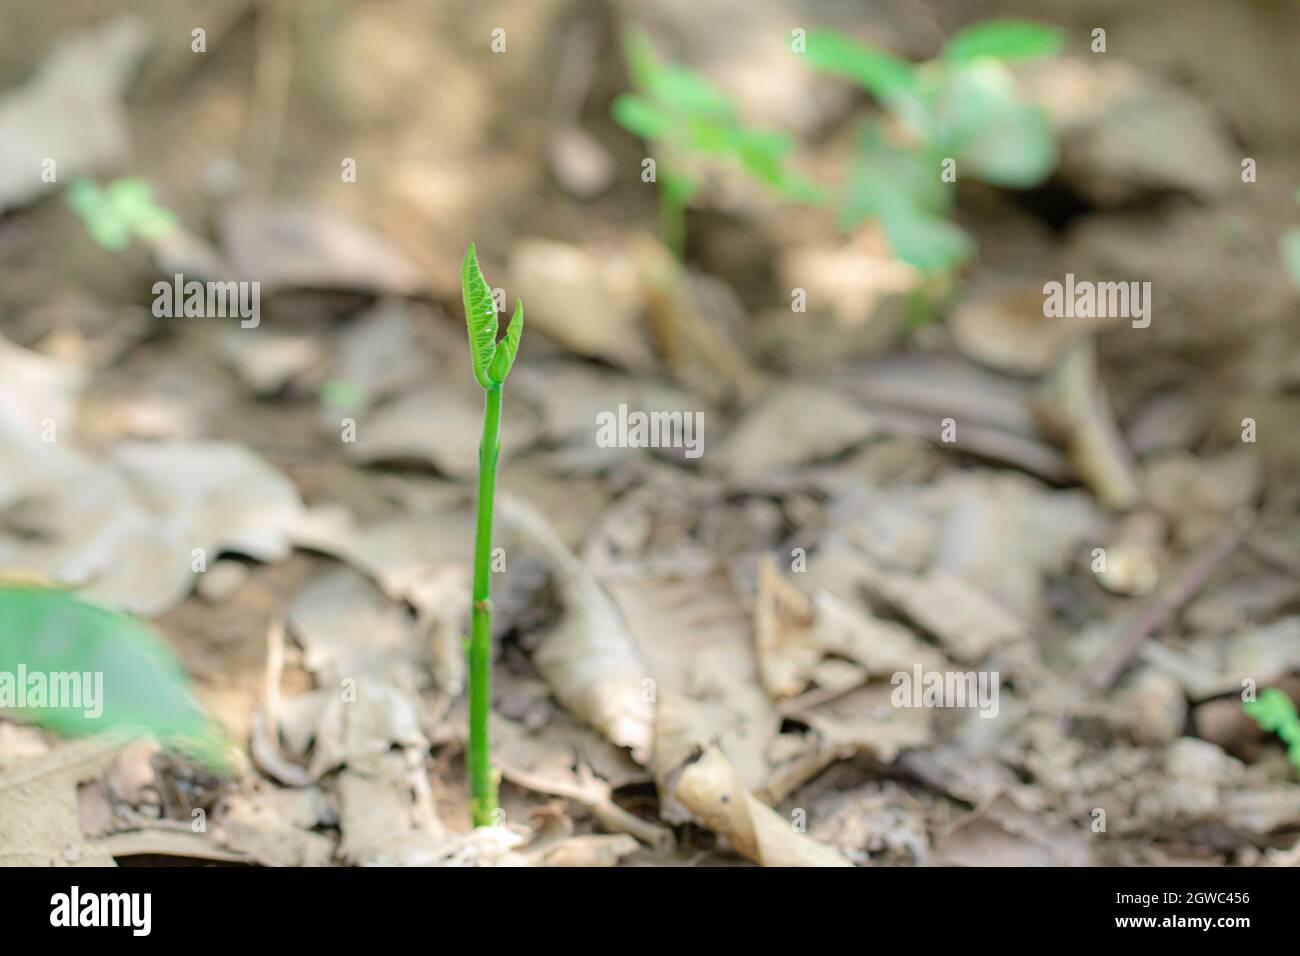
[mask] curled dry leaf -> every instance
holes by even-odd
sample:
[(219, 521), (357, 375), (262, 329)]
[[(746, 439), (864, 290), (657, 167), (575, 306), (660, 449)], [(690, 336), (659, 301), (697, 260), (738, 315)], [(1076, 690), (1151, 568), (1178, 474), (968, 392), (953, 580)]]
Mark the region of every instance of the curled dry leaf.
[(661, 799), (661, 814), (674, 822), (689, 818), (672, 797), (676, 770), (705, 745), (718, 745), (749, 789), (760, 787), (772, 770), (767, 748), (780, 729), (781, 716), (762, 687), (755, 657), (751, 622), (727, 577), (714, 568), (706, 573), (677, 577), (648, 577), (612, 585), (613, 592), (649, 664), (655, 701), (654, 771)]
[(940, 669), (944, 663), (943, 655), (917, 638), (911, 631), (898, 623), (879, 619), (823, 590), (812, 602), (780, 573), (770, 554), (760, 563), (758, 593), (755, 605), (755, 646), (764, 687), (774, 699), (789, 698), (804, 692), (813, 681), (826, 690), (847, 690), (873, 676), (887, 675), (899, 670), (910, 670), (917, 662), (929, 669)]
[(1135, 462), (1119, 430), (1098, 374), (1094, 344), (1088, 340), (1077, 340), (1065, 349), (1059, 363), (1043, 384), (1035, 404), (1035, 410), (1043, 427), (1062, 443), (1076, 472), (1103, 505), (1118, 509), (1130, 508), (1138, 499), (1140, 493)]
[(501, 518), (544, 554), (555, 574), (557, 588), (564, 611), (559, 623), (542, 638), (533, 660), (550, 687), (559, 702), (580, 719), (590, 724), (617, 745), (630, 748), (635, 759), (643, 764), (649, 760), (652, 735), (653, 711), (652, 695), (647, 692), (649, 671), (617, 605), (593, 575), (560, 540), (540, 513), (520, 499), (505, 495), (497, 504)]
[[(611, 746), (590, 732), (575, 725), (571, 745), (555, 744), (556, 733), (529, 735), (521, 724), (498, 717), (493, 720), (494, 760), (506, 779), (535, 791), (569, 799), (583, 806), (606, 828), (630, 835), (653, 847), (672, 843), (672, 831), (629, 813), (612, 800), (612, 783), (595, 775), (590, 764), (600, 759), (599, 746)], [(605, 763), (618, 758), (613, 755), (604, 755)], [(593, 738), (590, 742), (583, 739), (584, 732)], [(616, 751), (626, 759), (624, 751)]]
[[(317, 690), (281, 700), (278, 693), (278, 667), (268, 666), (268, 725), (254, 749), (263, 768), (294, 785), (315, 780), (332, 768), (346, 764), (366, 768), (395, 746), (422, 753), (430, 746), (422, 727), (422, 698), (427, 653), (406, 610), (390, 601), (360, 574), (343, 567), (312, 581), (298, 594), (289, 610), (289, 627), (302, 644), (304, 665), (316, 676)], [(295, 758), (304, 759), (312, 742), (314, 747), (306, 773), (277, 757), (275, 741), (282, 738)], [(269, 658), (278, 659), (277, 631), (273, 628)]]
[(811, 674), (822, 656), (811, 640), (813, 625), (812, 604), (801, 592), (781, 576), (774, 558), (766, 554), (759, 566), (758, 591), (755, 607), (755, 640), (759, 671), (764, 687), (772, 698), (789, 697), (799, 693), (808, 685)]
[(704, 826), (719, 835), (739, 854), (762, 866), (852, 866), (851, 862), (834, 850), (813, 840), (751, 794), (742, 784), (728, 761), (716, 747), (710, 747), (695, 761), (684, 768), (677, 783), (676, 796)]

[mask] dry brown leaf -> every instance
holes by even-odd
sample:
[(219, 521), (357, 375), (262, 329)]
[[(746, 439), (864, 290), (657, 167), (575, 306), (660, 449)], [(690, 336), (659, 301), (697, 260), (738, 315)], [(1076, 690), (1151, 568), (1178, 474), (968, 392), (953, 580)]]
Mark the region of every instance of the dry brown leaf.
[(226, 257), (240, 279), (261, 282), (264, 295), (283, 288), (359, 289), (401, 295), (417, 293), (424, 285), (420, 270), (397, 248), (362, 225), (330, 210), (287, 202), (265, 203), (249, 201), (229, 206), (221, 220), (221, 234)]
[(1043, 427), (1065, 447), (1073, 468), (1102, 504), (1117, 509), (1131, 508), (1139, 499), (1140, 491), (1135, 461), (1118, 428), (1098, 372), (1094, 344), (1089, 340), (1076, 340), (1067, 347), (1056, 367), (1042, 385), (1034, 409)]
[(100, 777), (112, 764), (123, 742), (108, 737), (99, 736), (61, 745), (43, 755), (0, 759), (0, 866), (115, 866), (110, 853), (84, 836), (81, 826), (78, 802), (78, 784)]
[(535, 851), (526, 851), (524, 855), (528, 858), (530, 865), (562, 867), (602, 867), (617, 866), (620, 860), (638, 849), (639, 845), (635, 839), (625, 834), (591, 835), (573, 836)]
[(340, 840), (338, 851), (340, 858), (355, 865), (375, 865), (390, 866), (417, 865), (446, 842), (448, 833), (434, 812), (426, 779), (419, 781), (424, 773), (422, 752), (411, 751), (407, 754), (390, 753), (368, 763), (365, 770), (346, 768), (337, 776), (335, 791), (338, 800)]
[(813, 624), (812, 603), (793, 585), (783, 578), (772, 555), (765, 555), (759, 564), (758, 591), (755, 606), (755, 647), (760, 676), (765, 690), (775, 699), (794, 696), (805, 689), (821, 656), (820, 649), (812, 642)]
[(630, 748), (635, 759), (644, 764), (649, 760), (652, 736), (653, 695), (650, 691), (649, 671), (619, 609), (605, 589), (559, 539), (541, 514), (520, 499), (506, 496), (498, 500), (498, 514), (528, 542), (541, 550), (555, 575), (563, 614), (558, 624), (544, 635), (532, 658), (559, 702), (578, 718), (592, 725), (613, 743)]
[(751, 794), (742, 784), (723, 754), (715, 747), (709, 747), (700, 758), (683, 769), (677, 784), (676, 796), (704, 826), (724, 838), (737, 853), (763, 866), (852, 866), (850, 862), (836, 851), (813, 840)]
[(517, 242), (512, 250), (508, 270), (512, 285), (512, 298), (521, 297), (527, 304), (527, 318), (531, 326), (563, 347), (579, 355), (602, 358), (621, 366), (645, 370), (655, 363), (644, 335), (641, 319), (644, 299), (636, 262), (620, 250), (604, 247), (598, 254), (578, 246), (542, 239), (525, 239)]
[(227, 849), (215, 844), (209, 836), (182, 829), (145, 828), (111, 834), (95, 841), (97, 847), (115, 858), (138, 856), (164, 856), (188, 859), (232, 863), (250, 863), (257, 862), (252, 857), (242, 852)]
[(895, 622), (879, 619), (823, 590), (813, 602), (781, 574), (774, 559), (767, 554), (759, 565), (758, 593), (755, 605), (755, 647), (764, 687), (774, 699), (791, 698), (805, 691), (814, 682), (825, 691), (848, 690), (872, 676), (886, 676), (900, 670), (910, 670), (918, 662), (928, 669), (942, 669), (946, 660), (936, 649), (922, 643), (909, 629)]
[(209, 835), (215, 843), (265, 866), (289, 867), (298, 866), (325, 866), (332, 862), (335, 851), (335, 840), (285, 815), (280, 802), (268, 797), (268, 791), (259, 789), (247, 794), (236, 794), (226, 797), (223, 813), (209, 824)]
[(776, 474), (838, 454), (881, 432), (879, 422), (852, 400), (832, 389), (811, 385), (781, 385), (766, 393), (724, 439), (720, 448), (709, 455), (709, 462), (736, 479), (768, 479)]
[(1039, 814), (1026, 811), (1007, 795), (1001, 795), (961, 819), (935, 842), (936, 861), (944, 866), (1091, 866), (1093, 862), (1087, 826), (1055, 822)]
[(975, 361), (1000, 371), (1029, 375), (1036, 375), (1046, 371), (1069, 340), (1092, 332), (1106, 323), (1105, 319), (1080, 319), (1068, 321), (1045, 317), (1044, 312), (1044, 294), (1041, 285), (1030, 283), (996, 283), (968, 290), (964, 298), (953, 310), (949, 325), (955, 343), (962, 352)]
[[(535, 791), (569, 799), (585, 807), (606, 828), (631, 835), (653, 847), (672, 842), (672, 831), (631, 814), (612, 800), (612, 783), (595, 775), (592, 764), (610, 763), (624, 753), (601, 754), (601, 747), (611, 746), (601, 738), (585, 739), (584, 728), (574, 726), (566, 733), (556, 733), (563, 725), (550, 724), (542, 733), (534, 735), (528, 733), (521, 725), (498, 716), (492, 721), (493, 759), (507, 780)], [(623, 777), (629, 768), (621, 768)]]
[(655, 696), (655, 771), (663, 806), (672, 808), (672, 776), (674, 769), (701, 747), (716, 743), (750, 789), (760, 786), (771, 771), (767, 750), (780, 727), (781, 717), (760, 683), (750, 619), (724, 575), (716, 571), (695, 577), (653, 578), (617, 583), (611, 587), (648, 662)]
[(993, 649), (1026, 638), (1025, 626), (992, 599), (957, 575), (942, 569), (933, 569), (918, 577), (876, 570), (865, 574), (864, 585), (876, 596), (899, 609), (910, 620), (940, 639), (952, 656), (962, 660), (977, 661)]

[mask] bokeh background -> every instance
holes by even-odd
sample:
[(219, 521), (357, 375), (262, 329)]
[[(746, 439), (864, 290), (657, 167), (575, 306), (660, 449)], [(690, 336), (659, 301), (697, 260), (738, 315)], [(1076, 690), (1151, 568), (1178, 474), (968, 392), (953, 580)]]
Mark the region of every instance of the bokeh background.
[[(44, 782), (0, 789), (0, 860), (24, 863), (189, 860), (266, 864), (516, 862), (545, 865), (1297, 863), (1300, 790), (1283, 744), (1242, 710), (1242, 684), (1300, 695), (1300, 291), (1285, 258), (1300, 185), (1300, 5), (1282, 0), (1103, 2), (622, 2), (242, 1), (3, 3), (0, 24), (0, 571), (51, 580), (153, 625), (229, 738), (230, 764), (219, 774), (152, 741), (65, 740), (14, 714), (0, 721), (0, 779)], [(958, 174), (951, 214), (976, 251), (937, 281), (901, 259), (877, 216), (844, 225), (841, 189), (863, 126), (888, 115), (879, 98), (791, 49), (792, 31), (830, 28), (911, 62), (931, 60), (961, 28), (1009, 16), (1059, 27), (1061, 52), (1009, 65), (1018, 96), (1044, 117), (1058, 156), (1042, 182), (1010, 190)], [(506, 394), (494, 732), (507, 829), (490, 838), (470, 834), (464, 775), (463, 633), (479, 415), (459, 301), (459, 261), (473, 239), (489, 282), (525, 302), (527, 334)], [(642, 181), (643, 159), (664, 154), (613, 119), (614, 100), (634, 88), (622, 41), (632, 31), (730, 96), (743, 122), (787, 136), (789, 168), (825, 189), (824, 203), (782, 197), (726, 161), (705, 163), (678, 260), (659, 241), (659, 185)], [(1151, 283), (1152, 324), (1043, 317), (1043, 286), (1065, 277)], [(704, 415), (704, 454), (597, 446), (595, 416), (623, 405)], [(177, 274), (261, 282), (260, 320), (155, 317), (153, 283)], [(913, 670), (999, 674), (1000, 712), (892, 707), (890, 675)], [(125, 179), (132, 208), (163, 223), (114, 240), (103, 191)], [(81, 208), (69, 200), (78, 179), (98, 185)]]

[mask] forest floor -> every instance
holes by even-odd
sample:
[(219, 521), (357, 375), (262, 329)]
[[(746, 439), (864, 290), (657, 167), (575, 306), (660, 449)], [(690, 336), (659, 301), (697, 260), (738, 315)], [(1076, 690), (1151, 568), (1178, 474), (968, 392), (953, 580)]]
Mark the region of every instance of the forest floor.
[[(845, 235), (831, 215), (718, 185), (690, 212), (682, 264), (654, 240), (655, 187), (639, 180), (645, 145), (613, 124), (608, 104), (628, 83), (614, 36), (638, 14), (663, 46), (725, 86), (756, 121), (798, 131), (810, 172), (832, 175), (868, 102), (785, 57), (791, 22), (829, 22), (916, 57), (977, 12), (938, 2), (856, 20), (839, 3), (738, 0), (705, 5), (514, 1), (453, 12), (416, 0), (374, 3), (144, 2), (130, 21), (79, 2), (0, 5), (0, 122), (61, 125), (68, 173), (142, 177), (184, 228), (119, 252), (102, 248), (54, 190), (0, 165), (0, 569), (41, 572), (154, 622), (237, 747), (235, 770), (221, 778), (149, 742), (64, 741), (20, 722), (0, 719), (0, 862), (159, 862), (163, 857), (265, 865), (507, 863), (550, 865), (1300, 864), (1300, 786), (1282, 745), (1241, 711), (1243, 681), (1300, 696), (1300, 300), (1277, 258), (1277, 235), (1297, 219), (1294, 91), (1300, 10), (1256, 3), (1227, 31), (1214, 4), (1169, 5), (985, 4), (980, 12), (1054, 17), (1078, 40), (1023, 75), (1061, 136), (1062, 163), (1047, 185), (1023, 194), (962, 185), (957, 215), (981, 250), (931, 323), (905, 321), (915, 280), (870, 225)], [(464, 653), (481, 395), (471, 375), (459, 298), (459, 260), (473, 238), (489, 282), (524, 300), (529, 330), (508, 384), (498, 507), (493, 738), (505, 826), (471, 832), (465, 773)], [(154, 281), (219, 261), (261, 282), (261, 320), (154, 318)], [(1042, 285), (1067, 275), (1151, 281), (1151, 325), (1044, 319)], [(702, 450), (599, 446), (595, 423), (621, 408), (702, 415)], [(899, 676), (976, 674), (981, 707), (894, 706)], [(59, 456), (28, 455), (19, 432), (52, 418)], [(1105, 11), (1115, 54), (1088, 56), (1091, 6)], [(504, 23), (511, 46), (493, 57), (487, 38)], [(207, 53), (191, 52), (194, 26), (205, 26)], [(1245, 156), (1258, 162), (1258, 182), (1240, 181)]]

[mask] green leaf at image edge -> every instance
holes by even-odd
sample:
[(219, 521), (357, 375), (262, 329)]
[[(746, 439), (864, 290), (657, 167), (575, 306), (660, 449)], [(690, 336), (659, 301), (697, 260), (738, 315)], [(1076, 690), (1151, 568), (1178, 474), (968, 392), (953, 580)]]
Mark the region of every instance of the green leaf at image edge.
[[(131, 736), (146, 733), (185, 750), (215, 769), (224, 769), (224, 734), (193, 697), (186, 676), (171, 651), (148, 625), (126, 614), (92, 605), (61, 589), (0, 580), (0, 706), (13, 706), (17, 715), (60, 734), (74, 736), (110, 732)], [(61, 706), (70, 702), (46, 700), (61, 707), (31, 707), (32, 674), (49, 685), (61, 675), (91, 675), (86, 691), (102, 690), (102, 701), (80, 700), (80, 706)], [(17, 708), (17, 686), (20, 674), (27, 674), (28, 706)]]

